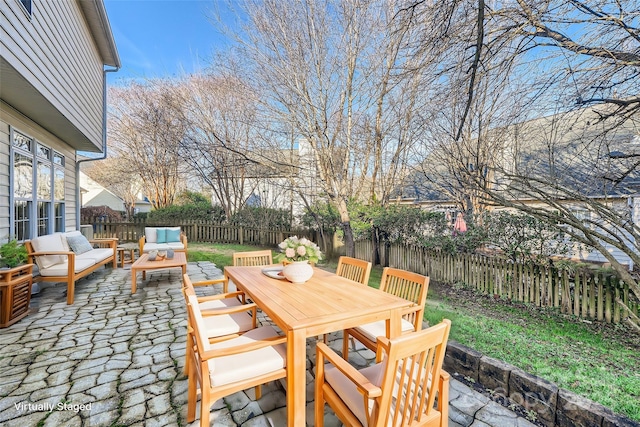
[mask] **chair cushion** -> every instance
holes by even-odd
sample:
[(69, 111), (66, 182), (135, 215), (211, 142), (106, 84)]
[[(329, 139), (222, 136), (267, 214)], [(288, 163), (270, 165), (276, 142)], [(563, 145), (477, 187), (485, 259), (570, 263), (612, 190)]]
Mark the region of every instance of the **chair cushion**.
[(99, 263), (104, 260), (112, 256), (113, 256), (113, 250), (109, 248), (95, 248), (90, 251), (76, 256), (76, 263), (80, 259), (89, 259), (93, 260), (94, 264)]
[[(208, 361), (210, 373), (211, 385), (215, 387), (273, 372), (286, 367), (286, 344), (280, 344), (234, 355), (216, 358)], [(280, 336), (272, 326), (264, 326), (247, 332), (240, 337), (227, 340), (211, 345), (212, 350), (245, 345), (258, 340)]]
[(232, 307), (237, 306), (243, 304), (240, 300), (234, 297), (230, 298), (227, 298), (215, 300), (205, 301), (199, 303), (201, 310), (216, 309)]
[(172, 228), (167, 228), (166, 231), (166, 242), (169, 243), (176, 242), (180, 242), (180, 235), (181, 231), (179, 227), (176, 227)]
[[(365, 409), (363, 405), (363, 397), (358, 391), (355, 384), (339, 370), (331, 365), (326, 365), (325, 374), (326, 381), (335, 391), (365, 427), (367, 425)], [(386, 363), (384, 362), (377, 364), (359, 370), (372, 384), (379, 387), (382, 383), (383, 378), (386, 367)], [(374, 401), (370, 399), (367, 411), (371, 412)]]
[(167, 229), (165, 228), (157, 228), (156, 231), (156, 243), (166, 243), (167, 241)]
[[(68, 268), (68, 262), (64, 261), (66, 262), (52, 265), (46, 268), (40, 269), (40, 275), (44, 277), (51, 276), (67, 276)], [(92, 267), (95, 263), (93, 259), (80, 259), (76, 258), (74, 266), (74, 273), (79, 273), (88, 268)]]
[[(373, 322), (359, 326), (356, 329), (363, 334), (370, 340), (373, 342), (376, 342), (378, 336), (386, 336), (386, 321), (382, 320), (382, 321)], [(402, 333), (405, 333), (414, 331), (414, 327), (412, 323), (402, 318), (401, 329)]]
[(157, 228), (153, 227), (145, 227), (145, 242), (148, 243), (156, 243), (157, 241)]
[[(61, 237), (61, 233), (53, 233), (55, 234), (46, 235), (35, 238), (31, 241), (34, 251), (39, 252), (49, 252), (54, 251), (67, 252), (68, 250), (63, 243)], [(66, 262), (67, 257), (63, 255), (48, 255), (44, 256), (40, 256), (36, 257), (36, 263), (40, 269), (45, 269), (53, 265)]]
[(66, 240), (71, 250), (75, 253), (79, 255), (92, 250), (93, 248), (91, 244), (86, 237), (80, 234), (81, 235), (67, 236)]
[(205, 334), (210, 338), (223, 336), (247, 331), (253, 328), (253, 320), (247, 311), (242, 313), (223, 314), (208, 316), (203, 312), (203, 323), (205, 330)]

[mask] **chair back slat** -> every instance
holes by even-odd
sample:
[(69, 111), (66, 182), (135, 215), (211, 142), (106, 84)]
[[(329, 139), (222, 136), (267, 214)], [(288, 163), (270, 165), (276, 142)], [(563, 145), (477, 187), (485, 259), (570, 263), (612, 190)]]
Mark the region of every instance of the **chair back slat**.
[(237, 252), (233, 253), (233, 266), (260, 266), (269, 265), (273, 264), (272, 251), (270, 250), (265, 250), (261, 251)]
[(351, 280), (364, 284), (368, 284), (372, 264), (370, 262), (346, 256), (340, 256), (338, 264), (336, 274)]
[(422, 425), (431, 418), (438, 416), (435, 406), (435, 400), (438, 390), (438, 380), (440, 375), (450, 328), (450, 321), (445, 319), (442, 323), (430, 328), (414, 333), (405, 335), (389, 340), (385, 338), (380, 338), (380, 342), (387, 354), (386, 362), (387, 366), (382, 385), (383, 394), (378, 400), (377, 411), (378, 415), (374, 421), (376, 426), (407, 426)]
[(386, 267), (383, 271), (380, 287), (381, 290), (412, 302), (418, 306), (422, 307), (420, 311), (407, 314), (403, 317), (408, 321), (413, 323), (417, 331), (420, 327), (424, 313), (424, 307), (427, 295), (429, 283), (429, 277), (404, 270)]

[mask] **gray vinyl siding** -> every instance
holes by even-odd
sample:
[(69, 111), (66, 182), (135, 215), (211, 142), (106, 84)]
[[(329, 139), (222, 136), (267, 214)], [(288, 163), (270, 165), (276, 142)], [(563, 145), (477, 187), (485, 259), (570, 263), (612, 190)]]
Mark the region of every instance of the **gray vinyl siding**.
[(9, 221), (10, 207), (9, 202), (10, 184), (9, 147), (9, 124), (3, 121), (4, 114), (0, 114), (0, 243), (8, 240), (10, 227)]
[(11, 191), (9, 184), (9, 174), (10, 168), (9, 161), (10, 139), (9, 131), (11, 127), (62, 154), (65, 158), (65, 226), (67, 230), (75, 230), (76, 218), (76, 173), (75, 169), (76, 159), (76, 152), (64, 142), (25, 116), (20, 114), (4, 103), (0, 103), (0, 213), (0, 242), (7, 239), (10, 231), (9, 216), (9, 195)]
[(33, 1), (32, 6), (32, 14), (30, 20), (18, 0), (0, 0), (2, 6), (0, 10), (1, 29), (0, 34), (0, 47), (3, 57), (18, 71), (49, 101), (98, 147), (101, 147), (102, 122), (102, 73), (103, 67), (101, 59), (83, 15), (76, 1)]

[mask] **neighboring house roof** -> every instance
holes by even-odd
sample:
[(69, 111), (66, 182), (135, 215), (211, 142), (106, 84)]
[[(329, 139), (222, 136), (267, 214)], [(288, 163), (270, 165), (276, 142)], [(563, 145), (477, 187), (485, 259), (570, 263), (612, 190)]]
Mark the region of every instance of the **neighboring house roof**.
[(84, 190), (81, 197), (82, 199), (82, 207), (95, 206), (106, 206), (117, 211), (124, 211), (124, 204), (121, 198), (120, 198), (82, 172), (80, 172), (80, 178), (81, 188)]
[[(490, 170), (496, 173), (489, 179), (510, 186), (510, 194), (517, 197), (512, 184), (503, 172), (532, 177), (554, 178), (558, 184), (587, 197), (623, 196), (640, 193), (640, 169), (635, 165), (640, 159), (640, 118), (634, 116), (623, 123), (611, 123), (614, 119), (601, 120), (603, 112), (590, 107), (569, 113), (539, 118), (490, 131), (486, 137), (489, 141), (494, 138), (496, 150)], [(419, 200), (444, 200), (456, 193), (460, 185), (438, 158), (439, 152), (427, 157), (422, 165), (423, 171), (411, 174), (396, 194), (403, 197), (413, 197)], [(430, 183), (430, 175), (436, 178)]]

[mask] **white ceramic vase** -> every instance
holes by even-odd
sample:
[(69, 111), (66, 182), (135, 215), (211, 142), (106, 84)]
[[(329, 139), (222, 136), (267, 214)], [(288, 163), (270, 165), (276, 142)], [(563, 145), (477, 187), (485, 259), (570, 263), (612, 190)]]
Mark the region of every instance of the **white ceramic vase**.
[(301, 284), (305, 282), (310, 279), (313, 275), (313, 267), (309, 264), (308, 259), (304, 261), (296, 261), (286, 265), (283, 269), (283, 274), (288, 280), (294, 284)]

